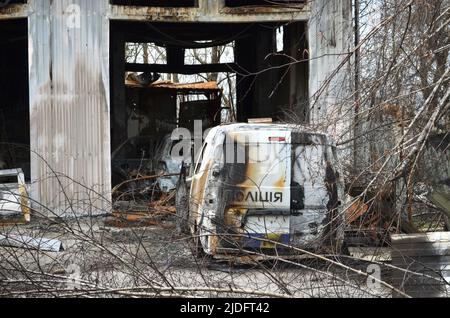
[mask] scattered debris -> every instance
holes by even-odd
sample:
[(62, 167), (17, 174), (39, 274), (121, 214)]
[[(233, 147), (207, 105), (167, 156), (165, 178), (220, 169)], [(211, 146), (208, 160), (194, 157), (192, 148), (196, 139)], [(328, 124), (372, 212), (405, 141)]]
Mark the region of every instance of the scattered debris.
[(169, 221), (170, 217), (176, 215), (176, 209), (173, 204), (175, 194), (173, 191), (171, 194), (163, 195), (156, 201), (145, 202), (119, 201), (114, 204), (114, 210), (111, 216), (105, 222), (105, 226), (124, 228), (131, 227), (159, 226), (163, 228), (172, 228), (175, 226), (170, 222), (165, 221)]
[[(30, 202), (25, 181), (24, 172), (20, 169), (13, 169), (9, 170), (4, 170), (0, 171), (0, 179), (9, 179), (8, 183), (4, 183), (0, 184), (0, 224), (2, 225), (26, 223), (30, 221)], [(12, 182), (11, 178), (18, 178)]]
[(19, 235), (6, 235), (0, 234), (0, 245), (4, 246), (15, 247), (13, 248), (33, 249), (42, 251), (55, 252), (59, 252), (63, 250), (63, 246), (61, 241), (55, 239), (39, 238), (35, 238), (27, 236)]
[(349, 247), (349, 255), (357, 259), (372, 262), (374, 261), (379, 262), (387, 262), (391, 261), (391, 248), (387, 247)]
[(363, 215), (367, 213), (369, 209), (368, 205), (364, 203), (362, 199), (359, 199), (351, 205), (347, 210), (346, 217), (346, 221), (349, 225), (353, 223), (359, 218)]
[(156, 73), (149, 72), (145, 72), (141, 74), (135, 73), (130, 73), (127, 77), (127, 79), (131, 81), (136, 82), (143, 86), (147, 86), (157, 81), (161, 78), (160, 74)]

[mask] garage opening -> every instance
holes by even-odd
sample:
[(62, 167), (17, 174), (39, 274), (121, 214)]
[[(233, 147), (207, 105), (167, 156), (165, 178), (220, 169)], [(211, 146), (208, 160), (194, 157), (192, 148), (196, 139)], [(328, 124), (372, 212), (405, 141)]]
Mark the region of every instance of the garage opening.
[[(170, 154), (174, 144), (170, 137), (175, 128), (184, 128), (196, 136), (195, 128), (204, 131), (221, 123), (244, 122), (251, 118), (271, 118), (275, 121), (294, 118), (299, 123), (307, 121), (308, 113), (308, 47), (304, 23), (148, 23), (121, 21), (112, 21), (111, 26), (111, 131), (113, 184), (115, 188), (128, 180), (136, 180), (143, 176), (164, 174), (171, 175), (179, 173), (181, 162), (172, 160)], [(176, 177), (169, 182), (159, 182), (159, 187), (164, 187), (163, 192), (173, 190), (176, 184)], [(147, 186), (154, 185), (148, 181)]]
[(23, 171), (27, 180), (30, 180), (30, 128), (29, 105), (28, 62), (28, 28), (26, 19), (21, 19), (17, 20), (12, 20), (0, 21), (0, 170), (21, 168)]

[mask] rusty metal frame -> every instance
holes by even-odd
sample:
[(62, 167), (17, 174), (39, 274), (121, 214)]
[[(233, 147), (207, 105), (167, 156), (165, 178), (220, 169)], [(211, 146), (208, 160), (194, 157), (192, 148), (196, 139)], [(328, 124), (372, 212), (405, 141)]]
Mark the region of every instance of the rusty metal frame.
[(120, 20), (162, 22), (211, 22), (226, 23), (241, 22), (245, 21), (250, 23), (255, 22), (288, 21), (307, 21), (310, 16), (310, 9), (309, 4), (305, 4), (296, 8), (281, 8), (266, 6), (260, 6), (236, 8), (225, 7), (224, 0), (199, 0), (199, 7), (193, 7), (174, 8), (160, 7), (124, 6), (110, 5), (109, 16), (110, 20)]
[[(292, 21), (308, 21), (310, 13), (310, 4), (305, 4), (297, 9), (292, 7), (288, 8), (281, 8), (266, 6), (231, 8), (225, 7), (223, 0), (199, 0), (199, 7), (173, 7), (175, 8), (161, 7), (129, 6), (109, 5), (108, 15), (111, 20), (145, 21), (160, 22), (211, 22), (230, 23), (243, 21), (248, 22)], [(20, 18), (27, 18), (30, 13), (29, 4), (11, 4), (0, 8), (0, 20), (4, 20)]]
[(27, 18), (29, 13), (29, 9), (28, 4), (11, 4), (4, 6), (0, 6), (0, 20), (7, 20), (21, 18)]

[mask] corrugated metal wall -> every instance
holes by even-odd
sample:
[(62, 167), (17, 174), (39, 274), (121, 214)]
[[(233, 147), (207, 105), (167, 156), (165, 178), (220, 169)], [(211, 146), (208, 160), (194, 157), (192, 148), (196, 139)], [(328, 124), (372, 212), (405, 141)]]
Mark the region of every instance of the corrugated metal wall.
[(310, 119), (312, 124), (323, 125), (333, 136), (339, 136), (348, 131), (352, 123), (352, 112), (348, 112), (346, 108), (351, 106), (354, 100), (347, 100), (352, 94), (354, 80), (350, 63), (347, 63), (340, 67), (343, 62), (347, 59), (354, 46), (354, 39), (352, 19), (352, 0), (318, 0), (311, 2), (311, 14), (308, 26), (310, 59), (310, 69), (309, 92), (311, 107)]
[(74, 213), (85, 215), (107, 211), (110, 199), (110, 149), (109, 72), (109, 45), (108, 0), (30, 0), (29, 33), (31, 143), (32, 152), (32, 197), (35, 201), (34, 208), (42, 207), (46, 214), (65, 215)]

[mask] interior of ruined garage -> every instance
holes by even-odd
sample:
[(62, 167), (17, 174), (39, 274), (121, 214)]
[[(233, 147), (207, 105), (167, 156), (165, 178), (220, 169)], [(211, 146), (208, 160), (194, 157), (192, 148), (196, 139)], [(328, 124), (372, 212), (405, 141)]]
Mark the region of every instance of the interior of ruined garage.
[[(114, 21), (110, 24), (111, 47), (110, 51), (111, 99), (111, 142), (113, 151), (125, 143), (130, 138), (129, 119), (132, 114), (132, 109), (144, 107), (146, 112), (155, 116), (160, 116), (159, 120), (165, 121), (167, 131), (155, 131), (155, 125), (148, 125), (154, 130), (142, 129), (143, 134), (151, 134), (159, 138), (161, 134), (168, 133), (181, 124), (174, 96), (160, 91), (144, 89), (145, 94), (140, 93), (140, 98), (136, 98), (136, 89), (132, 89), (125, 83), (129, 74), (174, 74), (189, 75), (211, 73), (230, 73), (236, 76), (236, 84), (234, 118), (241, 123), (251, 118), (272, 118), (276, 120), (293, 119), (300, 123), (308, 120), (308, 55), (308, 46), (304, 22), (280, 23), (161, 23)], [(224, 45), (233, 43), (235, 60), (224, 63), (196, 64), (186, 64), (186, 50)], [(165, 63), (132, 63), (126, 61), (125, 50), (126, 43), (148, 43), (163, 48), (167, 57)], [(216, 118), (210, 121), (216, 123)]]
[(30, 177), (30, 141), (29, 96), (28, 71), (28, 28), (26, 19), (18, 19), (16, 20), (10, 20), (0, 21), (0, 126), (0, 169), (11, 169), (22, 168), (28, 181)]

